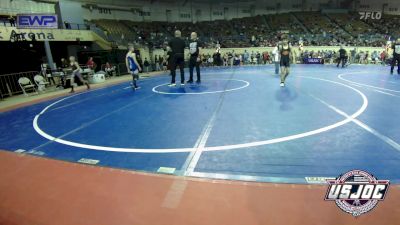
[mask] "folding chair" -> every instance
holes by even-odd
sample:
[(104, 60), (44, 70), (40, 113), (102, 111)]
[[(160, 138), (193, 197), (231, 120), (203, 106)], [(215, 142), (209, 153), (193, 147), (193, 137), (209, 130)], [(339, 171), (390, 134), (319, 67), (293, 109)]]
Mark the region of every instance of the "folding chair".
[(37, 86), (39, 91), (45, 91), (46, 87), (46, 85), (49, 85), (49, 82), (46, 81), (43, 76), (39, 75), (35, 75), (34, 77), (34, 81), (36, 85)]
[(25, 92), (28, 90), (32, 88), (35, 93), (38, 93), (36, 89), (34, 84), (31, 81), (31, 80), (26, 77), (22, 77), (18, 79), (19, 86), (20, 86), (22, 90), (24, 95), (27, 96), (29, 95)]

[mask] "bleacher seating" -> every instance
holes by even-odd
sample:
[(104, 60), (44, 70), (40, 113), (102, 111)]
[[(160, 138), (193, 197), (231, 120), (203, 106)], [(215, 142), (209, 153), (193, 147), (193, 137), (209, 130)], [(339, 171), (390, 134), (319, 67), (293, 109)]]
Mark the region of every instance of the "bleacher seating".
[(109, 20), (95, 20), (91, 22), (106, 30), (111, 38), (118, 42), (134, 42), (147, 45), (150, 44), (157, 48), (163, 47), (168, 40), (172, 38), (176, 29), (181, 30), (183, 36), (187, 41), (191, 32), (196, 31), (206, 47), (214, 47), (217, 41), (221, 42), (222, 47), (232, 47), (273, 46), (279, 40), (278, 36), (281, 31), (288, 31), (292, 42), (296, 42), (302, 38), (304, 45), (327, 45), (334, 46), (339, 45), (380, 46), (385, 43), (389, 35), (398, 37), (400, 35), (400, 31), (392, 29), (400, 26), (400, 16), (383, 16), (381, 20), (367, 21), (360, 20), (358, 14), (344, 13), (340, 13), (324, 14), (320, 12), (294, 12), (292, 13), (286, 13), (233, 19), (228, 20), (203, 21), (194, 23), (188, 22), (141, 22)]

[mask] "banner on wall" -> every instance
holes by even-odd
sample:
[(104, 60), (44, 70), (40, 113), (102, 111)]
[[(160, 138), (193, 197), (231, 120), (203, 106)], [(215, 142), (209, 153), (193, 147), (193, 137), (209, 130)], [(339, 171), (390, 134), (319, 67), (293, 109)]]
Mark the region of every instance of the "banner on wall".
[(33, 37), (36, 41), (46, 41), (44, 40), (53, 41), (75, 41), (79, 39), (81, 41), (94, 41), (98, 40), (94, 36), (93, 31), (83, 30), (73, 30), (51, 29), (21, 29), (6, 27), (0, 27), (0, 41), (11, 41), (16, 39), (30, 41), (31, 41)]
[(58, 27), (58, 18), (56, 14), (18, 14), (17, 17), (17, 28), (20, 29), (29, 29), (33, 28), (48, 29), (57, 29)]
[(324, 59), (320, 58), (305, 58), (304, 61), (305, 64), (324, 64)]

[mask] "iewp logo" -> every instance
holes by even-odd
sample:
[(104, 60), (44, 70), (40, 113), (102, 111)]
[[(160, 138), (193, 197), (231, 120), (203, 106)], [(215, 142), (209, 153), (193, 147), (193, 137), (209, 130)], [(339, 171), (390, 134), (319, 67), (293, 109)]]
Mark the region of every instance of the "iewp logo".
[(381, 19), (382, 15), (383, 14), (379, 11), (374, 11), (376, 12), (370, 11), (365, 11), (363, 12), (359, 12), (360, 16), (360, 19), (363, 20), (371, 19), (373, 20), (377, 20)]
[(57, 15), (53, 14), (18, 14), (17, 17), (17, 28), (51, 28), (55, 29), (58, 28), (57, 17)]
[(383, 201), (389, 188), (389, 180), (378, 180), (372, 175), (365, 171), (359, 170), (352, 170), (334, 179), (327, 179), (329, 186), (325, 198), (326, 201), (335, 201), (336, 205), (345, 212), (351, 214), (356, 217), (371, 210), (377, 205), (379, 201)]

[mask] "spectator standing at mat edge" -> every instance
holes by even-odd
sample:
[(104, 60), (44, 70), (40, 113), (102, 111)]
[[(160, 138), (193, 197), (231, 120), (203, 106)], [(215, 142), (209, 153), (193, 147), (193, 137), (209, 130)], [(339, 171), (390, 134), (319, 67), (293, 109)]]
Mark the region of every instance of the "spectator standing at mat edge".
[(156, 71), (160, 71), (161, 70), (160, 65), (159, 56), (157, 55), (155, 55), (154, 61), (155, 65), (155, 69)]
[(397, 60), (397, 65), (398, 67), (397, 72), (400, 76), (400, 38), (398, 38), (395, 43), (394, 42), (392, 46), (393, 52), (393, 59), (391, 63), (391, 74), (393, 74), (394, 68)]
[(64, 59), (66, 58), (61, 58), (61, 61), (59, 70), (62, 71), (63, 75), (61, 76), (60, 77), (60, 84), (56, 87), (61, 87), (59, 86), (65, 87), (66, 81), (65, 74), (67, 73), (69, 66), (70, 68), (68, 60)]
[(275, 65), (275, 74), (279, 74), (280, 60), (280, 52), (279, 54), (278, 46), (276, 46), (273, 50), (272, 52), (274, 65)]
[(337, 66), (338, 68), (341, 62), (342, 64), (341, 68), (342, 67), (343, 69), (346, 63), (347, 56), (345, 55), (347, 55), (346, 51), (343, 46), (341, 46), (339, 52), (339, 56)]
[(176, 86), (175, 81), (176, 73), (176, 69), (178, 65), (180, 69), (181, 81), (181, 85), (185, 85), (184, 70), (184, 55), (185, 43), (183, 39), (181, 37), (181, 31), (177, 30), (175, 32), (175, 37), (171, 40), (169, 41), (168, 45), (170, 46), (172, 59), (171, 60), (171, 68), (170, 66), (172, 76), (171, 83), (169, 86)]
[(353, 63), (357, 62), (355, 61), (356, 57), (356, 52), (357, 54), (356, 48), (355, 48), (349, 52), (351, 52), (351, 58), (350, 62)]
[(147, 58), (145, 57), (144, 63), (143, 63), (145, 70), (146, 73), (149, 73), (150, 64)]

